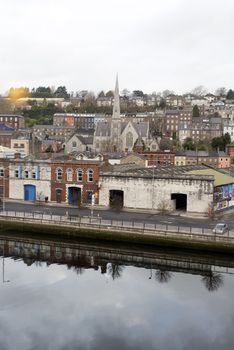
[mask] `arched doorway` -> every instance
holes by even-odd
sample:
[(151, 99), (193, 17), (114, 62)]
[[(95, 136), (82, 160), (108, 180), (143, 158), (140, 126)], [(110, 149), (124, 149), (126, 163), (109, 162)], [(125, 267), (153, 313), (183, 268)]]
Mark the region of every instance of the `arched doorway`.
[(81, 189), (76, 187), (69, 187), (68, 190), (68, 203), (72, 205), (75, 205), (80, 206), (81, 202)]
[(27, 201), (35, 201), (36, 199), (36, 187), (35, 185), (31, 185), (27, 184), (25, 185), (24, 186), (24, 200)]
[(178, 193), (172, 193), (171, 196), (171, 200), (175, 200), (175, 209), (177, 210), (181, 210), (186, 211), (187, 209), (187, 196), (186, 194)]
[(109, 206), (114, 209), (122, 209), (124, 204), (124, 191), (120, 190), (110, 190), (109, 193)]

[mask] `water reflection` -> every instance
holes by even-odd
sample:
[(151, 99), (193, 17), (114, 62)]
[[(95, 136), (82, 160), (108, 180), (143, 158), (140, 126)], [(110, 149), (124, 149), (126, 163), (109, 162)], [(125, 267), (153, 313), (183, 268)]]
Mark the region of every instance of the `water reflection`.
[[(14, 239), (4, 236), (0, 241), (0, 253), (2, 256), (2, 264), (3, 268), (2, 273), (3, 282), (10, 282), (5, 276), (5, 258), (10, 257), (16, 260), (21, 259), (28, 266), (33, 264), (38, 267), (41, 267), (44, 261), (48, 267), (52, 264), (61, 264), (66, 265), (68, 269), (74, 271), (77, 275), (81, 275), (89, 269), (99, 270), (101, 274), (105, 274), (113, 280), (120, 279), (124, 272), (124, 266), (132, 266), (143, 267), (150, 270), (150, 276), (147, 278), (151, 280), (153, 275), (156, 282), (165, 283), (170, 282), (176, 272), (188, 273), (201, 276), (201, 280), (206, 289), (210, 292), (216, 291), (224, 285), (224, 271), (219, 272), (211, 270), (217, 265), (224, 264), (223, 260), (220, 261), (213, 257), (206, 257), (191, 255), (175, 254), (175, 252), (167, 252), (159, 250), (147, 251), (132, 250), (128, 247), (120, 250), (118, 247), (94, 245), (83, 243), (71, 242), (44, 241), (40, 241), (30, 238), (20, 238)], [(234, 263), (229, 261), (230, 267), (234, 267)]]
[(215, 272), (209, 271), (202, 277), (202, 281), (209, 292), (213, 292), (218, 290), (224, 283), (224, 276), (219, 273)]
[(160, 269), (155, 272), (155, 279), (160, 283), (165, 283), (170, 282), (168, 281), (172, 278), (173, 274), (172, 272), (162, 269)]
[(234, 280), (233, 275), (234, 261), (221, 256), (186, 254), (182, 252), (138, 248), (129, 246), (105, 245), (83, 242), (60, 242), (27, 238), (17, 238), (2, 236), (0, 243), (0, 254), (5, 256), (5, 278), (9, 278), (10, 283), (0, 283), (0, 350), (71, 350), (75, 349), (94, 350), (139, 350), (143, 349), (156, 350), (206, 349), (210, 350), (231, 349), (234, 341), (233, 327), (234, 323), (234, 303), (233, 298)]

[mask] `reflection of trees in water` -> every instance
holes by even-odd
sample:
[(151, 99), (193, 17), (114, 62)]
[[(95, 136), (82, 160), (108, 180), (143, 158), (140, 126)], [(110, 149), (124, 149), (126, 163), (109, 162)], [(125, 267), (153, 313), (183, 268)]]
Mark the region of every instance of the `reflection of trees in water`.
[(169, 280), (173, 277), (173, 273), (169, 271), (162, 269), (160, 269), (155, 271), (155, 278), (158, 282), (162, 283), (166, 283), (170, 281)]
[(109, 263), (107, 267), (108, 274), (111, 276), (113, 280), (117, 278), (120, 278), (122, 275), (124, 268), (125, 267), (118, 264), (110, 263)]
[(224, 284), (223, 277), (220, 273), (218, 273), (210, 271), (205, 275), (201, 279), (204, 285), (209, 292), (212, 292), (217, 290)]
[(155, 278), (158, 282), (162, 283), (166, 283), (170, 281), (169, 280), (173, 277), (173, 273), (169, 271), (162, 269), (160, 269), (155, 271)]
[(76, 271), (77, 276), (78, 275), (84, 274), (82, 273), (86, 270), (84, 268), (77, 266), (72, 266), (72, 269), (75, 273)]

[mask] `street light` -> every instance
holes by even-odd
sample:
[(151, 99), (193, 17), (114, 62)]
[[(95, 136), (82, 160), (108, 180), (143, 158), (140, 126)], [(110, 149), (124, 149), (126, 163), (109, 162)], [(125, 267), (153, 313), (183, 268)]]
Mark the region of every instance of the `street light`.
[(4, 249), (5, 241), (3, 244), (3, 249), (2, 264), (2, 282), (4, 283), (8, 283), (11, 281), (9, 280), (5, 280), (5, 255), (4, 257), (5, 253)]

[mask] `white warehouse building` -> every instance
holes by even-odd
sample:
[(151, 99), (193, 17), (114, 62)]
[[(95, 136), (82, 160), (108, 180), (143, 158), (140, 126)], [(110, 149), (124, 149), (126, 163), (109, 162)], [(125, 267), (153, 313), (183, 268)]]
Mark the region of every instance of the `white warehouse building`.
[(188, 212), (207, 213), (209, 206), (213, 203), (214, 177), (207, 175), (189, 175), (175, 170), (171, 167), (164, 167), (152, 169), (136, 169), (121, 171), (113, 171), (101, 172), (100, 179), (99, 205), (106, 206), (124, 208), (132, 208), (160, 210), (164, 209), (169, 211), (178, 210), (183, 210)]

